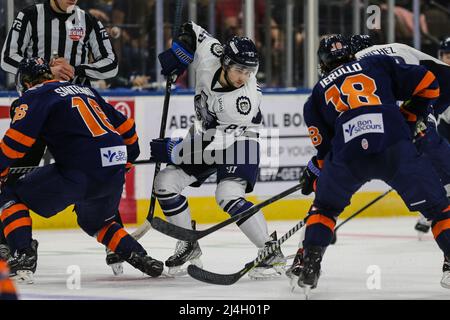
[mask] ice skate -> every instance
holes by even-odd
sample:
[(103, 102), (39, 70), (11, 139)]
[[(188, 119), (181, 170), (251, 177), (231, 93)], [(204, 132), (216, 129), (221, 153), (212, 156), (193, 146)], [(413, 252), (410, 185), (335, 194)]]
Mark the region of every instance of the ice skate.
[(161, 275), (163, 271), (164, 267), (163, 262), (157, 260), (147, 255), (142, 254), (133, 252), (130, 257), (131, 258), (126, 259), (127, 262), (137, 269), (143, 272), (143, 273), (152, 277), (157, 277)]
[[(283, 254), (279, 246), (277, 249), (264, 260), (256, 267), (249, 271), (249, 277), (255, 280), (259, 279), (276, 278), (280, 277), (284, 271), (284, 267), (286, 266), (287, 260)], [(273, 240), (266, 242), (265, 247), (261, 249), (259, 249), (258, 254), (259, 255), (269, 246), (276, 242), (277, 238), (276, 231), (271, 236)]]
[(444, 261), (443, 268), (443, 276), (441, 280), (441, 285), (443, 288), (450, 289), (450, 260), (448, 256), (446, 256)]
[(317, 287), (318, 280), (320, 276), (321, 268), (320, 264), (322, 259), (323, 251), (323, 247), (310, 247), (305, 250), (304, 260), (303, 267), (299, 275), (297, 284), (302, 288), (303, 288), (306, 299), (309, 299), (311, 290)]
[(419, 240), (423, 240), (425, 234), (428, 233), (431, 227), (431, 223), (433, 222), (427, 220), (425, 217), (421, 216), (417, 222), (414, 228), (418, 233), (418, 238)]
[(168, 275), (173, 277), (187, 275), (187, 268), (182, 267), (188, 262), (197, 266), (201, 268), (203, 267), (202, 263), (200, 259), (202, 252), (198, 242), (187, 242), (181, 240), (177, 242), (174, 254), (167, 259), (165, 263), (166, 267), (168, 267)]
[(286, 271), (286, 276), (289, 278), (290, 282), (291, 291), (294, 291), (297, 284), (298, 278), (303, 267), (303, 263), (304, 257), (303, 258), (304, 253), (304, 249), (303, 248), (299, 248), (296, 254), (292, 264)]
[(14, 253), (7, 261), (10, 268), (10, 277), (20, 283), (20, 282), (30, 284), (34, 283), (34, 274), (36, 270), (37, 265), (37, 261), (38, 255), (37, 256), (38, 240), (32, 240), (30, 247), (19, 251)]
[(124, 260), (120, 258), (120, 256), (107, 248), (106, 251), (106, 264), (111, 267), (112, 270), (114, 275), (117, 276), (123, 274), (123, 264)]

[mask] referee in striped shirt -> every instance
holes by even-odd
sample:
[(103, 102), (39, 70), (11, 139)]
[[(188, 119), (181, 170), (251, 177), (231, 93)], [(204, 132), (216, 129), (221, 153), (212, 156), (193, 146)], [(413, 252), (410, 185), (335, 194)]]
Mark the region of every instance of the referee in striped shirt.
[(50, 61), (52, 72), (56, 79), (70, 81), (79, 84), (89, 84), (89, 79), (108, 79), (116, 76), (118, 71), (117, 59), (107, 32), (101, 22), (88, 13), (76, 6), (78, 0), (46, 0), (41, 4), (35, 4), (20, 11), (15, 19), (4, 44), (1, 55), (1, 66), (3, 70), (15, 74), (20, 61), (29, 57), (43, 57), (46, 61)]

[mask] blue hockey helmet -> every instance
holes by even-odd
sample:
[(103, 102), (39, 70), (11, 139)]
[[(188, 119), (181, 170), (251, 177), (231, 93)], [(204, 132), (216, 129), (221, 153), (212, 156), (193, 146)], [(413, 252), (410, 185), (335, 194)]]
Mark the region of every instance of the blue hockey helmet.
[(440, 44), (438, 52), (438, 57), (441, 58), (442, 54), (445, 53), (450, 52), (450, 37), (447, 37), (447, 38), (440, 42)]
[(317, 53), (319, 62), (319, 72), (324, 75), (343, 64), (354, 60), (354, 56), (352, 53), (349, 40), (342, 35), (338, 34), (325, 37), (320, 41), (319, 48)]
[(15, 79), (16, 88), (20, 96), (28, 89), (26, 83), (33, 85), (37, 84), (42, 81), (51, 79), (53, 78), (50, 66), (43, 58), (39, 57), (34, 57), (23, 59), (19, 64)]
[(371, 46), (373, 46), (373, 42), (371, 36), (362, 34), (358, 34), (356, 35), (352, 35), (350, 38), (350, 44), (352, 53), (355, 54), (358, 52)]
[(239, 68), (248, 70), (256, 73), (259, 65), (259, 58), (258, 53), (256, 47), (254, 43), (250, 38), (246, 37), (241, 37), (235, 36), (228, 40), (223, 47), (223, 53), (221, 59), (223, 67), (228, 67), (235, 66)]

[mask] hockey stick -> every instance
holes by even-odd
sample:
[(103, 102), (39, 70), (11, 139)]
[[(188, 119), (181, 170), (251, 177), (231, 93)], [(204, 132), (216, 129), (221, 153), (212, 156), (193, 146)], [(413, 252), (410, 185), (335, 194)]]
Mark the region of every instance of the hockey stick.
[(232, 285), (248, 272), (257, 266), (277, 249), (288, 239), (301, 228), (305, 225), (305, 223), (309, 216), (299, 222), (291, 229), (279, 239), (275, 242), (269, 246), (264, 249), (253, 261), (247, 263), (242, 269), (235, 273), (229, 274), (220, 274), (211, 272), (198, 267), (196, 265), (192, 264), (188, 266), (187, 271), (190, 276), (197, 280), (212, 284), (221, 285)]
[(331, 241), (331, 244), (335, 244), (337, 240), (337, 238), (336, 233), (339, 228), (350, 220), (354, 218), (354, 217), (362, 212), (384, 197), (389, 193), (395, 189), (393, 189), (392, 188), (388, 190), (374, 199), (363, 207), (356, 211), (356, 212), (340, 223), (335, 227), (333, 237)]
[[(141, 237), (149, 231), (152, 225), (152, 221), (154, 217), (154, 212), (156, 204), (156, 197), (154, 193), (155, 181), (158, 174), (160, 170), (161, 164), (160, 162), (156, 162), (152, 185), (152, 189), (149, 208), (146, 220), (144, 222), (140, 227), (131, 234), (136, 240), (140, 239)], [(167, 77), (163, 107), (162, 117), (161, 120), (159, 138), (161, 139), (165, 137), (166, 125), (168, 114), (169, 103), (172, 89), (172, 84), (175, 83), (177, 76), (173, 73)], [(183, 3), (183, 0), (178, 0), (176, 3), (175, 16), (174, 23), (172, 31), (172, 39), (178, 34), (178, 30), (181, 24), (181, 19)]]
[[(31, 172), (43, 167), (45, 166), (28, 166), (24, 167), (11, 167), (9, 173), (12, 174), (19, 174), (23, 173), (23, 174)], [(155, 163), (156, 162), (152, 159), (148, 160), (138, 160), (133, 163), (134, 165), (149, 164)]]
[(228, 219), (205, 230), (189, 230), (170, 223), (156, 216), (151, 223), (154, 229), (174, 238), (190, 242), (194, 242), (228, 225), (241, 219), (250, 217), (262, 208), (299, 190), (302, 188), (302, 184), (298, 184), (286, 190), (248, 209), (243, 212), (231, 217)]

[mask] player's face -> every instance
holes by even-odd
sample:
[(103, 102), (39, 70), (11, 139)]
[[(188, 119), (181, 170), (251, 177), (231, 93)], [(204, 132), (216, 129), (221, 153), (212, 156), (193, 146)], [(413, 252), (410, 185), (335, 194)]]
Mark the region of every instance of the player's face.
[(243, 68), (235, 66), (231, 66), (227, 71), (228, 80), (234, 87), (239, 88), (243, 86), (249, 79), (253, 71), (251, 69)]
[(61, 8), (62, 10), (67, 11), (68, 8), (76, 5), (78, 1), (79, 0), (55, 0)]
[(441, 56), (440, 59), (444, 62), (450, 65), (450, 52), (443, 52), (442, 54), (441, 52)]

